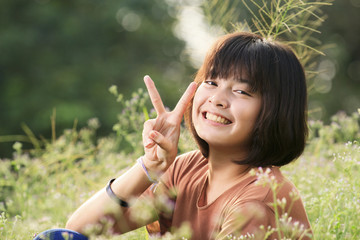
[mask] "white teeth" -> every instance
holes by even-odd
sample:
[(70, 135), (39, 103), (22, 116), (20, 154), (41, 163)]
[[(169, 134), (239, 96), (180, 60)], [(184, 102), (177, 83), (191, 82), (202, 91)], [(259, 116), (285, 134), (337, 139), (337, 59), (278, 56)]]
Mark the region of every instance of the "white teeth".
[(212, 114), (207, 112), (206, 115), (206, 119), (216, 122), (224, 124), (229, 124), (232, 123), (228, 120), (219, 116)]

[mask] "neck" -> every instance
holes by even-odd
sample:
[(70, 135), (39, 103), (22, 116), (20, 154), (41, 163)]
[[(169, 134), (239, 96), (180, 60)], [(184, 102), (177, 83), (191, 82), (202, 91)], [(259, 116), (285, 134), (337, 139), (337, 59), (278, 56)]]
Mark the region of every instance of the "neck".
[(208, 162), (209, 164), (209, 185), (217, 183), (221, 184), (230, 183), (234, 181), (245, 174), (249, 171), (250, 167), (249, 165), (240, 165), (235, 163), (234, 161), (243, 159), (247, 156), (247, 152), (233, 152), (225, 150), (225, 152), (223, 148), (218, 151), (212, 147), (209, 152)]

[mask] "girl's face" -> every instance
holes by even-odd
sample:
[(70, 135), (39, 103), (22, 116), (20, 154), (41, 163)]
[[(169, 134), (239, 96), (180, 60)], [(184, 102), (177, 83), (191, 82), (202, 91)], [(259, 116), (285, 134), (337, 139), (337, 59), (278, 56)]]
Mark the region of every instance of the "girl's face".
[(251, 92), (250, 87), (245, 79), (241, 81), (230, 79), (220, 79), (218, 78), (213, 80), (209, 79), (204, 81), (198, 88), (193, 101), (192, 120), (196, 131), (199, 137), (206, 141), (210, 147), (222, 147), (224, 150), (247, 151), (248, 149), (255, 123), (259, 114), (261, 107), (261, 97), (257, 94)]

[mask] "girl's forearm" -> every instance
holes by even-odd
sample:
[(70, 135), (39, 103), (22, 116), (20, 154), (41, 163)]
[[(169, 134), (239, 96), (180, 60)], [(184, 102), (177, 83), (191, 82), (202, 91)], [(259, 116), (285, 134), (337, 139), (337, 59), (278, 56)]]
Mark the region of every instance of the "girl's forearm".
[[(113, 228), (112, 230), (116, 232), (126, 232), (141, 226), (136, 226), (129, 220), (127, 212), (128, 208), (121, 207), (106, 193), (106, 189), (103, 188), (83, 204), (75, 211), (66, 224), (66, 228), (82, 233), (86, 232), (87, 227), (91, 227), (91, 225), (102, 224), (104, 219), (111, 217), (111, 221), (114, 221)], [(111, 188), (117, 197), (127, 202), (131, 199), (139, 197), (152, 183), (149, 181), (140, 164), (135, 164), (132, 168), (119, 177), (111, 184)]]

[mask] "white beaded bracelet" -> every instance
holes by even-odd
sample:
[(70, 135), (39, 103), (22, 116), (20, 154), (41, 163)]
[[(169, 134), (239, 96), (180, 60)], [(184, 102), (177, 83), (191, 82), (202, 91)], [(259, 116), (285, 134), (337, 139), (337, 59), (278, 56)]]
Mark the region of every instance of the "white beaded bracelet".
[(158, 181), (157, 180), (152, 178), (150, 175), (143, 162), (143, 156), (142, 156), (138, 158), (137, 161), (142, 167), (149, 181), (155, 184), (158, 184)]

